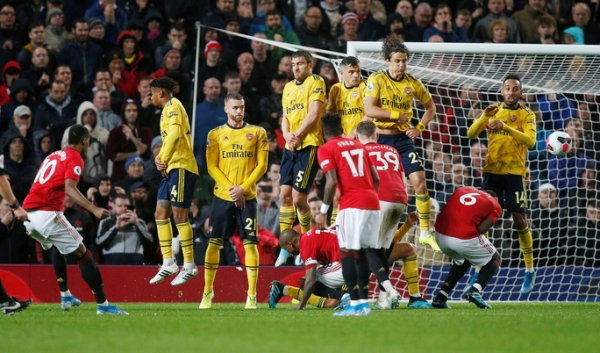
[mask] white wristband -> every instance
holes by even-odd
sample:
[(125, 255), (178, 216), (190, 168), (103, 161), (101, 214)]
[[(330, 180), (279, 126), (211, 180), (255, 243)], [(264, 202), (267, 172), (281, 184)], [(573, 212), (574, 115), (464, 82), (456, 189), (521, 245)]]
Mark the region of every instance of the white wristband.
[(331, 206), (323, 203), (320, 208), (320, 212), (324, 214), (327, 214), (328, 211), (330, 207)]

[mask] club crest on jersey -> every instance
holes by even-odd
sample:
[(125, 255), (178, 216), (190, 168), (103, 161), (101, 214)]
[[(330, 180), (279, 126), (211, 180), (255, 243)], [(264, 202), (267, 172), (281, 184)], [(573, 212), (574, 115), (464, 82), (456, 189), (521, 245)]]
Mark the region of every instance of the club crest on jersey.
[(404, 90), (406, 95), (410, 95), (412, 93), (412, 89), (410, 87), (406, 87)]
[(73, 170), (76, 175), (80, 176), (82, 171), (80, 166), (78, 166), (74, 167), (74, 170)]
[(353, 98), (357, 98), (358, 94), (358, 91), (354, 90), (351, 94)]
[(247, 135), (246, 133), (246, 136), (248, 141), (252, 141), (253, 137), (253, 134), (248, 133)]
[(510, 118), (511, 122), (515, 122), (517, 120), (517, 116), (515, 115), (511, 115)]
[(368, 92), (372, 92), (374, 89), (374, 85), (371, 83), (370, 82), (367, 86), (367, 90)]

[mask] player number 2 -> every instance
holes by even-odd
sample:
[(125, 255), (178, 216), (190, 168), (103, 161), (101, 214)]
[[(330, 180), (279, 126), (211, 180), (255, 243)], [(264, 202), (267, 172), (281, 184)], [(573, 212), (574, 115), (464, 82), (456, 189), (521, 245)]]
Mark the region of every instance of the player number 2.
[[(363, 149), (356, 149), (348, 151), (344, 151), (341, 153), (347, 162), (349, 166), (354, 177), (360, 177), (364, 176), (364, 166)], [(352, 157), (353, 156), (358, 156), (358, 162), (356, 165)]]
[(459, 200), (461, 203), (462, 204), (468, 206), (474, 205), (476, 202), (477, 201), (475, 197), (480, 195), (477, 193), (469, 193), (462, 195)]
[(379, 165), (375, 166), (377, 170), (389, 170), (389, 164), (393, 164), (393, 171), (398, 171), (400, 164), (400, 162), (396, 154), (392, 152), (385, 152), (382, 157), (382, 152), (378, 151), (374, 151), (369, 153), (370, 156), (375, 156)]
[(247, 230), (253, 230), (256, 228), (252, 225), (254, 224), (254, 220), (251, 218), (246, 218), (245, 223), (246, 221), (246, 226), (244, 228)]
[(408, 154), (411, 159), (411, 164), (415, 164), (416, 163), (420, 164), (421, 167), (423, 167), (423, 166), (422, 162), (418, 156), (415, 152), (412, 152)]
[(34, 181), (35, 182), (39, 181), (40, 184), (45, 184), (50, 178), (54, 173), (56, 168), (57, 162), (56, 160), (52, 160), (46, 159), (40, 168), (40, 169), (37, 174)]

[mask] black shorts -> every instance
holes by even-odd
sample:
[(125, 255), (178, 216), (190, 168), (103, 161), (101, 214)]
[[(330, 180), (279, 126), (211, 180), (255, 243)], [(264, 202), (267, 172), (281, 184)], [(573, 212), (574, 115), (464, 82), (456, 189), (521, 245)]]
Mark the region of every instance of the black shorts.
[(423, 163), (418, 154), (413, 140), (404, 133), (395, 135), (379, 134), (378, 143), (394, 147), (398, 152), (402, 159), (403, 167), (407, 176), (413, 173), (413, 172), (424, 171)]
[(217, 238), (226, 239), (230, 237), (234, 234), (237, 226), (238, 234), (241, 239), (246, 239), (251, 241), (258, 242), (257, 231), (257, 222), (258, 212), (256, 199), (246, 200), (246, 207), (241, 210), (235, 206), (234, 202), (221, 199), (215, 196), (212, 203), (209, 224), (211, 230), (208, 235), (208, 238)]
[(497, 194), (500, 205), (509, 212), (520, 212), (524, 213), (528, 211), (528, 203), (524, 177), (520, 175), (513, 175), (509, 174), (505, 175), (501, 175), (488, 173), (483, 173), (482, 190), (492, 190)]
[(318, 147), (314, 146), (309, 146), (294, 152), (284, 149), (280, 167), (280, 185), (287, 185), (291, 186), (296, 190), (307, 195), (311, 188), (318, 169), (317, 150)]

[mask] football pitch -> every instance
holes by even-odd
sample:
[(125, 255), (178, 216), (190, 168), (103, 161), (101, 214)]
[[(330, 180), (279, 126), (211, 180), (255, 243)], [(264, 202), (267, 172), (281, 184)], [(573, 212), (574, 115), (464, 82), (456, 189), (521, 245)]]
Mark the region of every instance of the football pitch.
[(387, 311), (374, 311), (370, 317), (333, 317), (331, 310), (310, 309), (295, 312), (290, 304), (281, 304), (274, 311), (265, 303), (259, 303), (259, 309), (252, 311), (243, 310), (244, 303), (226, 304), (215, 303), (210, 310), (199, 310), (196, 304), (146, 304), (124, 303), (117, 306), (129, 312), (129, 316), (96, 316), (94, 303), (85, 303), (80, 307), (64, 313), (57, 304), (33, 304), (26, 310), (11, 317), (0, 317), (0, 352), (233, 352), (239, 353), (272, 352), (446, 352), (600, 352), (600, 305), (591, 303), (491, 303), (493, 310), (481, 310), (468, 303), (451, 303), (452, 310), (408, 310), (403, 302), (399, 310)]

